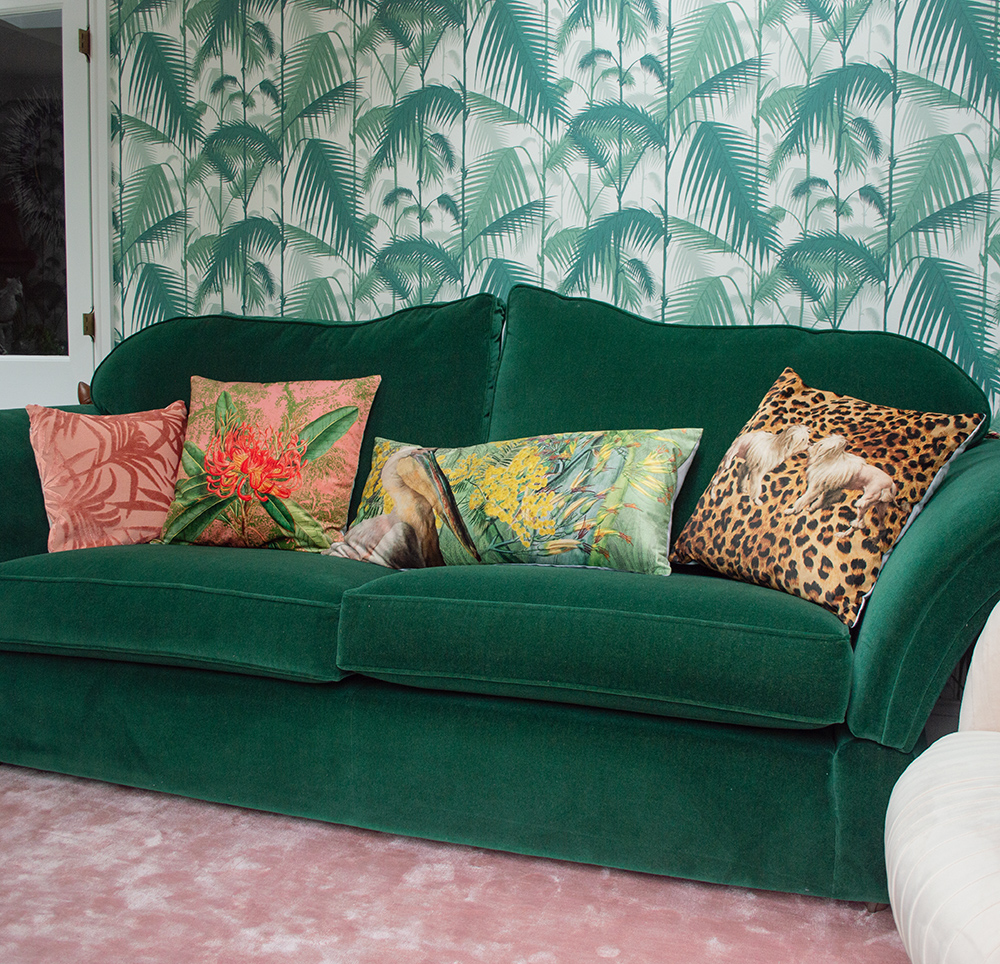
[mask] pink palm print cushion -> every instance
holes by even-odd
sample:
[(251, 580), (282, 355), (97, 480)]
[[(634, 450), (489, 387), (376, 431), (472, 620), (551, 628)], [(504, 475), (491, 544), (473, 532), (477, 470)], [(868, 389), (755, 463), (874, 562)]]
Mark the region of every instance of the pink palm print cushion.
[(50, 526), (48, 546), (50, 552), (81, 548), (149, 542), (159, 536), (173, 496), (186, 426), (186, 405), (179, 400), (162, 410), (103, 416), (69, 412), (33, 405), (26, 406), (30, 422), (30, 439), (41, 479), (46, 511)]

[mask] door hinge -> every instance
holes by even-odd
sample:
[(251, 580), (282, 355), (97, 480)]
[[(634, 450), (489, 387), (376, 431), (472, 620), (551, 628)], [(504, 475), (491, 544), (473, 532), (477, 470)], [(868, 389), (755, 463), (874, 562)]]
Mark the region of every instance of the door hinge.
[(90, 337), (92, 339), (96, 339), (96, 332), (95, 313), (91, 311), (83, 314), (83, 334)]
[(89, 29), (79, 29), (78, 34), (78, 38), (79, 52), (85, 56), (89, 63), (91, 56), (91, 33)]

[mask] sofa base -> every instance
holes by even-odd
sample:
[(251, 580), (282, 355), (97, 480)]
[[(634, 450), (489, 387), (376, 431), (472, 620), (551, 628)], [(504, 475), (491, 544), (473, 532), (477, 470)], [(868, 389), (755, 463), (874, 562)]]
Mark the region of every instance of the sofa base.
[(413, 689), (355, 676), (337, 683), (309, 684), (190, 668), (6, 652), (0, 654), (0, 761), (213, 801), (425, 838), (712, 882), (862, 901), (887, 900), (883, 845), (884, 816), (891, 788), (913, 756), (854, 738), (842, 726), (810, 731), (766, 730), (519, 699)]

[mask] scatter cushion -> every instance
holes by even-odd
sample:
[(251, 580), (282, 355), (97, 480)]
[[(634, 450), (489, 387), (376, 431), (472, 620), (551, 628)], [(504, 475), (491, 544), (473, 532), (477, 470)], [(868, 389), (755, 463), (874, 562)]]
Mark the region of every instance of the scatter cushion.
[(48, 548), (50, 552), (91, 547), (144, 543), (159, 537), (172, 498), (185, 431), (186, 405), (179, 400), (165, 409), (127, 414), (100, 416), (30, 405), (26, 406), (30, 422), (30, 439), (42, 484), (45, 508), (49, 523)]
[(343, 537), (365, 424), (381, 378), (374, 376), (348, 380), (259, 383), (223, 382), (197, 376), (191, 377), (191, 407), (174, 497), (163, 531), (162, 542), (241, 547), (322, 550)]
[(853, 661), (850, 630), (830, 612), (798, 598), (707, 574), (676, 571), (669, 579), (592, 567), (506, 565), (433, 568), (396, 572), (347, 590), (343, 596), (338, 642), (337, 667), (406, 686), (542, 700), (749, 726), (811, 728), (843, 722), (850, 695)]
[(854, 625), (888, 554), (943, 477), (950, 459), (965, 447), (983, 421), (982, 414), (945, 415), (896, 409), (809, 387), (789, 367), (780, 376), (728, 450), (672, 550), (672, 563), (699, 563), (734, 578), (791, 592), (827, 607), (849, 625)]
[(397, 568), (484, 563), (533, 563), (600, 567), (665, 575), (669, 573), (670, 520), (674, 500), (701, 437), (702, 430), (576, 432), (488, 443), (462, 448), (424, 448), (379, 438), (358, 515), (345, 541), (329, 550), (333, 554), (362, 559)]

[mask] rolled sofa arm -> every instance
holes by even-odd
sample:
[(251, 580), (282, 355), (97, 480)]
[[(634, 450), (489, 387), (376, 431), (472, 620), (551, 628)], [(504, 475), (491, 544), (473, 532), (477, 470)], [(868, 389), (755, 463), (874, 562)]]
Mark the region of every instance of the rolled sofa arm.
[(932, 709), (957, 661), (977, 638), (1000, 596), (1000, 441), (987, 440), (954, 459), (946, 479), (891, 553), (866, 607), (856, 638), (854, 680), (847, 722), (854, 735), (909, 752), (916, 743)]
[[(39, 475), (29, 437), (29, 420), (25, 408), (0, 410), (0, 450), (3, 454), (4, 465), (0, 480), (0, 563), (14, 558), (46, 552), (49, 527), (44, 505)], [(96, 409), (91, 406), (60, 406), (72, 411), (96, 413)]]

